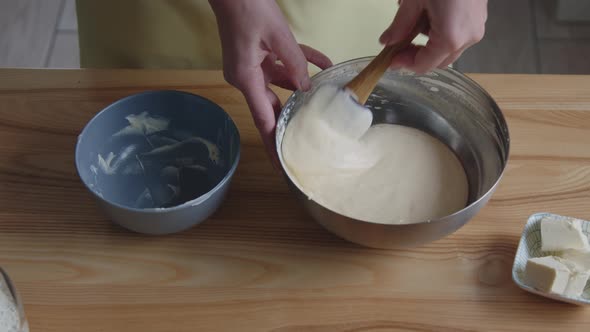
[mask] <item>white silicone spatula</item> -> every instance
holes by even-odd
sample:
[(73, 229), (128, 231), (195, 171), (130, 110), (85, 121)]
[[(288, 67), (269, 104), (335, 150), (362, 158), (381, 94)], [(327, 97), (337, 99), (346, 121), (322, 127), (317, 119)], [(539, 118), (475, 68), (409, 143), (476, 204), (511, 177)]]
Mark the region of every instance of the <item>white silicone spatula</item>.
[(405, 39), (400, 42), (386, 46), (360, 73), (344, 87), (356, 95), (358, 103), (364, 105), (380, 79), (390, 65), (395, 55), (396, 55), (410, 45), (417, 35), (428, 27), (428, 22), (427, 15), (422, 14), (412, 30)]

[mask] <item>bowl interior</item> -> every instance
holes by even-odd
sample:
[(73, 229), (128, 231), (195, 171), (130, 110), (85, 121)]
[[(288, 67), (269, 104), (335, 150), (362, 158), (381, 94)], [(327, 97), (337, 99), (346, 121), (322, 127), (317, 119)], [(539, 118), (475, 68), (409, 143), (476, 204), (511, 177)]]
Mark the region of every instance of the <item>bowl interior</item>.
[(175, 91), (155, 91), (134, 95), (123, 99), (107, 107), (91, 120), (79, 137), (76, 152), (76, 164), (82, 180), (92, 192), (112, 204), (134, 209), (169, 208), (197, 199), (217, 186), (236, 164), (239, 154), (239, 136), (237, 128), (229, 116), (215, 103), (196, 95)]
[[(403, 71), (387, 71), (366, 103), (374, 115), (374, 124), (381, 123), (399, 124), (419, 129), (435, 137), (447, 145), (457, 155), (465, 170), (469, 184), (468, 206), (473, 204), (491, 190), (502, 174), (508, 159), (509, 141), (508, 129), (505, 120), (498, 107), (489, 95), (474, 82), (457, 71), (450, 69), (439, 69), (425, 75), (418, 75)], [(294, 183), (298, 185), (289, 174), (281, 154), (281, 144), (288, 122), (321, 84), (334, 84), (343, 86), (367, 65), (371, 58), (363, 58), (343, 63), (322, 72), (313, 77), (313, 89), (308, 92), (297, 91), (288, 100), (279, 119), (277, 130), (277, 147), (283, 168)]]

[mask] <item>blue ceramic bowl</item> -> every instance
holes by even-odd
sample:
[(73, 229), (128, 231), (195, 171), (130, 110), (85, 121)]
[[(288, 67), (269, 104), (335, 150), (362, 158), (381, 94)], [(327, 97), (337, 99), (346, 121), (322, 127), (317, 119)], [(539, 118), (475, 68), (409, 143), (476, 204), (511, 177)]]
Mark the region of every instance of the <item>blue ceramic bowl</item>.
[(90, 121), (79, 136), (76, 148), (76, 168), (83, 182), (94, 195), (108, 216), (115, 222), (133, 231), (149, 234), (167, 234), (182, 231), (203, 221), (216, 211), (224, 199), (239, 161), (240, 151), (239, 133), (233, 121), (221, 107), (203, 97), (179, 91), (150, 91), (127, 97), (105, 108)]

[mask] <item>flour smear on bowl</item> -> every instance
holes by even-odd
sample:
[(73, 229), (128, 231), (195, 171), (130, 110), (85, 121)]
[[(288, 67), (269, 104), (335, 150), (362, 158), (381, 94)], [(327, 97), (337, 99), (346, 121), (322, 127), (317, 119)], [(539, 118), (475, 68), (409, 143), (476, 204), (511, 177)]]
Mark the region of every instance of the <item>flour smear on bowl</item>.
[[(131, 179), (131, 187), (141, 186), (134, 197), (130, 198), (129, 202), (119, 202), (137, 208), (163, 208), (176, 206), (196, 198), (212, 189), (222, 179), (224, 162), (221, 158), (220, 148), (208, 140), (185, 131), (170, 129), (170, 121), (165, 118), (151, 115), (147, 112), (126, 116), (127, 123), (129, 124), (112, 135), (104, 151), (97, 153), (95, 162), (90, 167), (95, 179), (90, 184), (91, 189), (100, 196), (104, 196), (104, 192), (108, 188), (117, 188), (111, 184)], [(195, 189), (195, 183), (199, 183), (198, 193)], [(116, 147), (116, 151), (109, 150), (109, 146)]]
[(23, 326), (17, 305), (7, 285), (5, 280), (0, 276), (0, 331), (11, 332), (23, 332), (28, 331), (27, 327)]

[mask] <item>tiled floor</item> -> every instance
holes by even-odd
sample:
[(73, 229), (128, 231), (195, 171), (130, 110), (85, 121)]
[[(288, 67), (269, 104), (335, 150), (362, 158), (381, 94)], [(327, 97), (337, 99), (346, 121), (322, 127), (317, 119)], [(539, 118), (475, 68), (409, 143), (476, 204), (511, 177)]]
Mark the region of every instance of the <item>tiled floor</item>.
[[(586, 23), (568, 23), (558, 22), (555, 14), (556, 0), (489, 0), (489, 15), (486, 35), (483, 41), (467, 51), (454, 66), (465, 72), (519, 73), (590, 74), (590, 12)], [(79, 67), (77, 28), (75, 8), (75, 0), (0, 0), (0, 67), (33, 67), (74, 68)]]
[(0, 0), (0, 67), (79, 67), (78, 51), (77, 28), (75, 10), (75, 0)]

